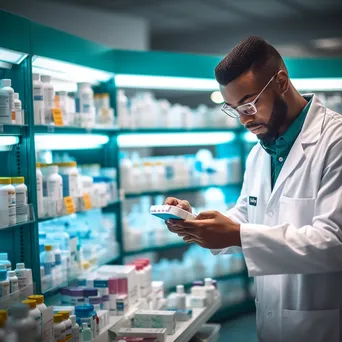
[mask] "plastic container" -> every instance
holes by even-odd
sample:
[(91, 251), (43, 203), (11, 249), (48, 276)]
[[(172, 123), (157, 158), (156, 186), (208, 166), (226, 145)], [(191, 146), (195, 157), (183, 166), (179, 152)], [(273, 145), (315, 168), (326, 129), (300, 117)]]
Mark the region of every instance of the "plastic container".
[(90, 83), (83, 82), (77, 84), (78, 89), (76, 96), (76, 113), (79, 113), (76, 120), (78, 125), (85, 127), (91, 127), (95, 125), (95, 114), (94, 97), (94, 93), (91, 87)]
[(0, 253), (0, 262), (6, 265), (7, 272), (8, 270), (9, 272), (12, 268), (11, 262), (8, 259), (8, 253)]
[(0, 88), (0, 124), (11, 124), (12, 122), (12, 114), (10, 106), (10, 97), (8, 93)]
[(8, 271), (7, 276), (10, 283), (10, 293), (14, 293), (18, 291), (19, 289), (18, 277), (16, 275), (15, 271)]
[(20, 223), (29, 221), (28, 220), (28, 216), (27, 195), (27, 186), (25, 185), (25, 181), (24, 177), (12, 177), (11, 182), (12, 180), (12, 185), (14, 186), (16, 194), (16, 223)]
[(58, 201), (62, 199), (63, 199), (63, 182), (62, 178), (58, 173), (59, 169), (57, 165), (51, 165), (47, 167), (47, 196), (50, 200), (54, 201)]
[(52, 250), (52, 245), (45, 245), (44, 248), (44, 252), (42, 252), (40, 257), (41, 263), (44, 267), (44, 271), (45, 275), (52, 275), (54, 270), (55, 264), (55, 256)]
[(20, 125), (22, 125), (24, 122), (22, 114), (22, 104), (19, 98), (19, 94), (18, 93), (14, 93), (14, 97), (13, 95), (14, 100), (15, 116), (15, 124)]
[(0, 270), (0, 297), (4, 297), (9, 296), (10, 292), (10, 283), (7, 277), (7, 270)]
[(15, 189), (11, 183), (11, 178), (0, 178), (0, 227), (5, 227), (17, 224), (16, 223), (16, 200)]
[(77, 163), (75, 162), (65, 162), (56, 164), (59, 168), (59, 173), (61, 176), (63, 180), (63, 196), (65, 197), (69, 196), (73, 197), (77, 197), (78, 195), (78, 182), (79, 172), (77, 168)]
[(54, 340), (57, 341), (61, 341), (65, 339), (66, 339), (66, 326), (64, 322), (63, 323), (64, 319), (62, 314), (55, 314), (54, 317), (54, 323), (53, 327), (54, 333)]
[(206, 294), (207, 299), (210, 305), (211, 304), (212, 304), (215, 298), (216, 290), (215, 286), (213, 285), (212, 280), (211, 278), (205, 278), (205, 282), (204, 287)]
[(32, 73), (33, 83), (33, 90), (34, 112), (34, 123), (37, 125), (44, 125), (45, 123), (44, 102), (44, 88), (43, 84), (40, 80), (40, 75), (36, 73)]
[(41, 80), (43, 84), (43, 96), (44, 106), (45, 124), (49, 124), (53, 122), (53, 119), (52, 110), (54, 106), (54, 100), (55, 94), (53, 85), (49, 82), (51, 82), (51, 76), (47, 75), (41, 75)]
[(72, 338), (72, 329), (73, 325), (71, 320), (70, 317), (70, 313), (67, 311), (63, 311), (59, 312), (63, 317), (63, 321), (65, 325), (66, 329), (66, 339), (69, 340)]
[(176, 304), (176, 309), (186, 309), (186, 296), (184, 290), (184, 286), (182, 285), (177, 285), (176, 290), (175, 302)]
[(38, 310), (42, 313), (47, 309), (47, 307), (44, 303), (44, 296), (42, 295), (32, 295), (28, 297), (28, 299), (36, 301), (36, 306)]
[(87, 323), (82, 323), (82, 342), (91, 342), (92, 340), (92, 332)]
[(89, 304), (93, 305), (94, 307), (94, 311), (98, 312), (99, 311), (101, 310), (102, 300), (102, 296), (89, 296), (88, 301), (89, 299)]
[(0, 80), (0, 85), (1, 91), (6, 93), (8, 94), (9, 108), (10, 106), (11, 116), (11, 123), (14, 123), (15, 125), (16, 119), (16, 115), (14, 103), (14, 90), (11, 86), (11, 79), (4, 79)]
[(62, 112), (63, 122), (64, 126), (68, 126), (71, 125), (69, 118), (68, 105), (68, 93), (65, 91), (58, 91), (57, 93), (56, 91), (55, 102), (55, 106), (56, 108), (60, 108)]
[(45, 213), (44, 214), (43, 189), (43, 176), (42, 172), (40, 168), (40, 163), (36, 163), (36, 185), (37, 193), (38, 213), (38, 217), (40, 218), (44, 217)]
[(14, 331), (17, 338), (16, 342), (37, 342), (37, 333), (36, 322), (29, 315), (29, 309), (28, 305), (22, 304), (15, 304), (11, 309), (11, 317), (8, 321), (7, 327), (9, 331)]
[(39, 336), (41, 336), (42, 330), (42, 316), (41, 312), (37, 309), (36, 305), (36, 301), (34, 300), (26, 299), (28, 300), (23, 300), (22, 303), (28, 305), (29, 309), (29, 315), (36, 323), (36, 327), (38, 335)]
[(220, 330), (221, 326), (218, 324), (204, 324), (199, 330), (196, 334), (191, 340), (191, 342), (218, 342), (220, 335)]
[(18, 281), (19, 289), (23, 289), (24, 288), (28, 285), (28, 281), (27, 272), (25, 268), (25, 264), (23, 263), (18, 263), (17, 262), (15, 271), (17, 278), (18, 276)]
[(118, 124), (120, 128), (131, 128), (132, 123), (131, 120), (129, 113), (128, 106), (128, 100), (125, 94), (125, 90), (118, 90), (118, 96), (117, 94), (118, 104)]
[(76, 321), (76, 316), (71, 314), (70, 319), (72, 323), (72, 337), (71, 341), (74, 342), (80, 342), (80, 328), (77, 322)]

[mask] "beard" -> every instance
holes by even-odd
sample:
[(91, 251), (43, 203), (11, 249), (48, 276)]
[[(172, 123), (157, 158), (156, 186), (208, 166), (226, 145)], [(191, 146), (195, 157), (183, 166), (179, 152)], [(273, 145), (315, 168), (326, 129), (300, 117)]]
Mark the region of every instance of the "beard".
[(269, 143), (275, 140), (279, 135), (280, 128), (287, 122), (288, 105), (280, 95), (277, 95), (275, 100), (270, 118), (268, 124), (259, 123), (261, 124), (252, 124), (256, 127), (260, 125), (266, 128), (268, 130), (264, 133), (258, 134), (257, 138), (265, 143)]

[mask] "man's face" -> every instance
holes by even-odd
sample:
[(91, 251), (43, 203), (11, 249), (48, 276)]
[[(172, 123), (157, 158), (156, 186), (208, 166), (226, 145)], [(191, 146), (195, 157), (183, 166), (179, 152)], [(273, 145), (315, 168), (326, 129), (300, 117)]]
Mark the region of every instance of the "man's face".
[[(249, 116), (240, 114), (240, 120), (243, 125), (261, 140), (266, 141), (274, 140), (278, 135), (281, 128), (287, 122), (287, 105), (283, 98), (280, 94), (278, 86), (277, 87), (276, 77), (267, 87), (263, 92), (255, 104), (258, 112), (254, 115)], [(229, 83), (229, 84), (221, 88), (221, 92), (226, 103), (235, 108), (239, 105), (251, 102), (254, 100), (269, 80), (266, 80), (249, 71), (248, 71)]]

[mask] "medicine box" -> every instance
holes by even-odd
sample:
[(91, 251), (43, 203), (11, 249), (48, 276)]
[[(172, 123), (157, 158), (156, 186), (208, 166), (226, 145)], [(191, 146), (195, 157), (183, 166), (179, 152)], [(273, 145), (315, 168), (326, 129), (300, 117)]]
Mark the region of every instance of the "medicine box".
[(168, 335), (172, 335), (175, 333), (176, 325), (176, 311), (170, 311), (148, 310), (138, 310), (134, 316), (134, 326), (137, 328), (165, 328)]
[(147, 328), (149, 329), (143, 328), (121, 328), (117, 333), (118, 336), (137, 337), (149, 338), (153, 337), (157, 339), (158, 342), (165, 342), (166, 340), (166, 329), (153, 329)]
[(193, 220), (197, 217), (195, 215), (175, 206), (165, 205), (152, 205), (150, 209), (150, 213), (153, 215), (158, 217), (166, 221), (170, 219), (189, 220)]

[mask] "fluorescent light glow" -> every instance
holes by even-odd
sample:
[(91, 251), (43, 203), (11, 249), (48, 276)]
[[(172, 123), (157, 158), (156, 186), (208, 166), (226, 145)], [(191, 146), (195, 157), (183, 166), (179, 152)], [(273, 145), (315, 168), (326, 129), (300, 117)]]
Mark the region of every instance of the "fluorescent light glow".
[(144, 147), (155, 147), (178, 146), (187, 146), (210, 145), (215, 145), (230, 142), (234, 140), (235, 134), (231, 132), (216, 132), (194, 133), (188, 132), (190, 133), (173, 133), (139, 134), (126, 134), (118, 136), (118, 143), (121, 148)]
[(142, 75), (133, 75), (119, 74), (115, 76), (116, 86), (120, 88), (134, 88), (159, 89), (182, 90), (212, 91), (219, 89), (219, 84), (213, 79), (190, 78), (178, 77), (150, 76)]
[(15, 145), (19, 143), (19, 138), (16, 136), (0, 136), (0, 146), (10, 146)]
[(105, 135), (95, 134), (56, 134), (52, 135), (48, 134), (36, 134), (35, 137), (35, 144), (37, 150), (73, 150), (94, 149), (99, 148), (105, 144), (109, 142), (109, 137)]
[(2, 48), (0, 48), (0, 61), (1, 61), (13, 64), (19, 64), (28, 56), (27, 54), (15, 51)]
[(342, 90), (342, 78), (316, 78), (298, 79), (294, 79), (292, 78), (291, 80), (293, 84), (298, 91), (338, 91)]
[(216, 91), (212, 92), (212, 93), (210, 97), (213, 102), (217, 104), (220, 104), (224, 102), (223, 96), (222, 95), (220, 91)]
[(107, 81), (114, 77), (114, 74), (104, 71), (70, 63), (52, 59), (38, 56), (34, 56), (33, 61), (33, 72), (51, 76), (52, 77), (61, 80), (65, 80), (73, 82), (88, 82), (92, 84), (96, 84)]
[(250, 132), (246, 132), (245, 134), (244, 132), (244, 140), (249, 143), (254, 143), (258, 142), (258, 139), (256, 135)]

